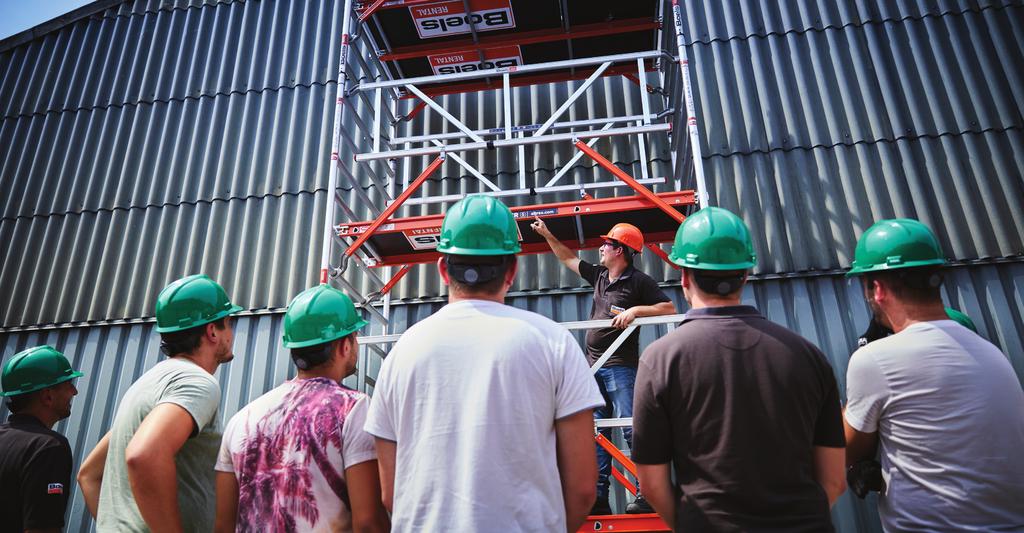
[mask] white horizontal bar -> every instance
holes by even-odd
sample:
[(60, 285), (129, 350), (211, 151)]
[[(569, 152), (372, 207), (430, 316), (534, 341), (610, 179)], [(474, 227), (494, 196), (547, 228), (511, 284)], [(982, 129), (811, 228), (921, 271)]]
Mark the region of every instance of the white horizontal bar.
[[(642, 115), (634, 115), (562, 122), (552, 125), (550, 129), (558, 129), (597, 126), (609, 124), (634, 122), (638, 120), (652, 121), (658, 119), (663, 114), (652, 114), (646, 117)], [(403, 137), (398, 137), (392, 140), (393, 145), (408, 143), (427, 142), (435, 140), (441, 140), (468, 137), (462, 133), (457, 131), (442, 134), (422, 135)], [(494, 128), (473, 130), (477, 134), (485, 137), (505, 135), (505, 127)], [(514, 133), (535, 131), (541, 128), (541, 124), (528, 124), (530, 125), (515, 126), (510, 129)]]
[[(621, 181), (614, 181), (581, 184), (572, 184), (544, 187), (540, 187), (533, 189), (516, 189), (497, 192), (481, 192), (472, 194), (482, 194), (500, 198), (532, 194), (543, 194), (570, 191), (624, 187), (629, 186)], [(402, 205), (417, 205), (438, 203), (461, 200), (469, 193), (465, 194), (458, 194), (411, 198)], [(646, 180), (636, 180), (640, 183), (645, 185), (665, 183), (666, 178), (650, 178)]]
[(358, 162), (386, 159), (414, 157), (439, 154), (443, 151), (450, 152), (457, 152), (495, 148), (531, 145), (552, 142), (572, 141), (576, 139), (588, 139), (598, 137), (608, 137), (641, 133), (668, 131), (672, 128), (670, 123), (659, 123), (643, 126), (636, 126), (592, 131), (552, 134), (536, 137), (528, 137), (508, 139), (498, 139), (493, 141), (462, 143), (447, 145), (443, 147), (427, 147), (369, 153), (356, 154), (354, 159)]
[(507, 67), (451, 74), (427, 76), (367, 83), (356, 86), (356, 90), (372, 90), (377, 88), (403, 86), (409, 84), (421, 85), (442, 82), (451, 82), (484, 78), (498, 76), (507, 73), (514, 75), (592, 65), (597, 65), (607, 62), (612, 63), (631, 60), (661, 57), (667, 53), (659, 50), (638, 52), (550, 62), (511, 67)]
[(622, 427), (632, 427), (633, 420), (630, 416), (629, 418), (618, 418), (598, 419), (594, 420), (594, 425), (599, 428)]

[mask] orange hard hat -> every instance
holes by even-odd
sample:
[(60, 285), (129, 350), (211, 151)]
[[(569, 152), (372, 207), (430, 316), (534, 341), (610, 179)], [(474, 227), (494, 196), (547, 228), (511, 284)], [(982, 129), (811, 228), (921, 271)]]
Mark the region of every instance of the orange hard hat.
[(615, 240), (632, 249), (637, 252), (641, 252), (644, 244), (644, 239), (641, 231), (636, 226), (626, 223), (618, 223), (605, 235), (601, 235), (601, 238)]

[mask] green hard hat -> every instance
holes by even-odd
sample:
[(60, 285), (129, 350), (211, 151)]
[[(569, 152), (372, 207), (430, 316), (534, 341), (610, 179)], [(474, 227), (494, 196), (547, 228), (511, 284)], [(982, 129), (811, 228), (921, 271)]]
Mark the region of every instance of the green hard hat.
[(351, 299), (341, 291), (325, 284), (302, 291), (294, 298), (287, 308), (284, 319), (284, 346), (290, 349), (301, 348), (332, 341), (347, 336), (369, 323), (358, 314)]
[(978, 331), (976, 326), (971, 318), (965, 314), (955, 309), (949, 307), (945, 307), (946, 315), (952, 320), (971, 330), (976, 333)]
[(32, 392), (65, 382), (84, 375), (80, 372), (74, 371), (69, 362), (63, 354), (49, 345), (44, 345), (22, 351), (14, 355), (4, 366), (0, 380), (3, 389), (0, 396), (13, 396)]
[(745, 270), (755, 266), (756, 258), (748, 227), (739, 217), (726, 209), (715, 207), (705, 207), (684, 220), (677, 231), (669, 259), (674, 263), (685, 268), (722, 271), (731, 270)]
[(242, 307), (232, 304), (223, 288), (206, 275), (198, 274), (178, 279), (167, 286), (158, 295), (156, 305), (157, 333), (167, 333), (179, 331), (206, 324), (242, 310)]
[(445, 215), (441, 227), (441, 237), (436, 251), (446, 254), (477, 256), (491, 256), (516, 254), (521, 251), (517, 226), (513, 215), (507, 206), (495, 198), (485, 195), (469, 195), (452, 206)]
[(919, 221), (912, 219), (889, 219), (878, 221), (867, 229), (859, 239), (855, 251), (855, 256), (852, 267), (846, 276), (852, 276), (872, 272), (896, 269), (940, 265), (944, 265), (946, 261), (936, 237), (928, 227)]

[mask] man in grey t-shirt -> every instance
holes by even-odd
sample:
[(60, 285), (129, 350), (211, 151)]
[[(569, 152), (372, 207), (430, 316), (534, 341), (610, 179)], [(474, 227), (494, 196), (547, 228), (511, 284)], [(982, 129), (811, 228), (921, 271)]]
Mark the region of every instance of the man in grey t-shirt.
[(215, 507), (214, 466), (222, 434), (216, 415), (221, 395), (219, 385), (213, 375), (217, 367), (233, 359), (233, 313), (242, 309), (230, 302), (223, 288), (205, 275), (192, 275), (171, 283), (158, 296), (156, 308), (157, 330), (161, 335), (161, 349), (168, 357), (141, 376), (127, 391), (121, 401), (111, 428), (82, 464), (78, 478), (86, 504), (97, 521), (97, 531), (211, 531), (214, 525)]
[(852, 355), (847, 372), (847, 406), (845, 412), (848, 465), (872, 457), (877, 442), (880, 446), (884, 487), (879, 500), (879, 514), (886, 531), (1020, 531), (1024, 529), (1024, 467), (1018, 455), (1024, 447), (1024, 392), (1007, 358), (992, 344), (949, 318), (940, 297), (941, 268), (945, 263), (936, 238), (927, 227), (914, 219), (881, 220), (866, 231), (859, 241), (851, 275), (860, 275), (865, 297), (882, 326), (892, 329), (895, 334), (868, 344)]

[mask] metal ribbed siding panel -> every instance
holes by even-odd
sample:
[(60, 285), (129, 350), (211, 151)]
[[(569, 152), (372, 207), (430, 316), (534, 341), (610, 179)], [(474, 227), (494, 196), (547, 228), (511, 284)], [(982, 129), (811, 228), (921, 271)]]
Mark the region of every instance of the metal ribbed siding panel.
[[(4, 293), (61, 285), (61, 291), (17, 309), (9, 304), (0, 317), (3, 326), (144, 317), (163, 282), (187, 271), (154, 276), (137, 273), (164, 269), (153, 237), (182, 239), (171, 246), (218, 278), (256, 286), (242, 290), (252, 308), (284, 307), (294, 290), (314, 280), (320, 240), (317, 215), (295, 222), (257, 214), (263, 201), (276, 205), (324, 191), (341, 5), (337, 2), (196, 2), (128, 2), (97, 12), (0, 53), (0, 190), (0, 234), (21, 236), (8, 244), (0, 284)], [(716, 203), (740, 211), (756, 232), (760, 273), (822, 272), (848, 266), (856, 236), (875, 219), (890, 216), (917, 216), (937, 229), (947, 252), (959, 260), (1024, 254), (1024, 160), (1020, 110), (1023, 103), (1021, 2), (808, 2), (685, 2), (706, 168)], [(255, 253), (244, 268), (207, 241), (203, 231), (175, 232), (192, 222), (168, 218), (166, 208), (203, 201), (254, 202), (242, 224), (261, 219), (260, 241), (244, 241)], [(620, 79), (604, 79), (569, 114), (637, 111), (634, 86)], [(564, 85), (515, 90), (520, 122), (534, 122), (570, 92)], [(443, 97), (472, 128), (498, 125), (494, 105), (500, 94)], [(531, 282), (519, 289), (578, 286), (552, 258), (523, 260)], [(544, 180), (572, 154), (568, 149), (527, 149), (528, 186)], [(488, 175), (506, 187), (519, 183), (513, 150), (472, 156)], [(418, 267), (394, 291), (398, 298), (430, 297), (444, 292), (430, 268)], [(479, 185), (450, 163), (423, 190), (432, 195), (479, 191)], [(92, 224), (118, 210), (132, 210), (132, 240), (111, 239), (109, 229)], [(635, 145), (602, 141), (598, 147), (631, 173), (640, 174)], [(80, 249), (73, 261), (97, 283), (72, 283), (52, 250)], [(582, 163), (563, 181), (590, 182), (604, 172)], [(666, 174), (666, 146), (652, 146), (652, 176)], [(428, 109), (404, 129), (411, 134), (441, 120)], [(648, 254), (644, 263), (655, 278), (670, 279), (675, 273)], [(364, 219), (372, 216), (353, 191), (344, 192)], [(47, 218), (75, 218), (74, 231), (53, 232), (67, 223)], [(308, 253), (300, 258), (275, 254), (283, 247)], [(409, 208), (404, 215), (437, 212), (435, 206)], [(142, 287), (96, 290), (141, 279)], [(415, 165), (397, 175), (399, 182), (414, 176)], [(521, 201), (568, 200), (567, 195)], [(129, 300), (111, 304), (114, 291)], [(364, 187), (370, 182), (365, 172), (356, 172)], [(283, 208), (292, 213), (307, 212), (299, 205)], [(289, 243), (265, 242), (286, 235)]]
[[(848, 267), (857, 235), (881, 217), (906, 216), (921, 218), (938, 232), (947, 253), (958, 259), (1013, 256), (1024, 254), (1024, 138), (1024, 77), (1024, 7), (1020, 2), (858, 3), (710, 3), (685, 3), (705, 168), (715, 203), (741, 212), (755, 230), (760, 272), (790, 272)], [(980, 221), (966, 226), (963, 219)]]
[[(129, 385), (158, 360), (158, 339), (151, 322), (0, 334), (3, 361), (24, 348), (48, 342), (60, 349), (87, 375), (77, 381), (80, 392), (74, 403), (72, 416), (55, 427), (70, 439), (76, 466), (109, 427), (119, 401)], [(848, 357), (869, 317), (858, 286), (836, 275), (819, 277), (756, 281), (746, 292), (743, 300), (757, 306), (768, 318), (800, 333), (825, 351), (843, 385)], [(1024, 262), (952, 268), (944, 295), (947, 302), (972, 316), (983, 334), (1008, 354), (1019, 378), (1024, 382)], [(218, 371), (223, 393), (220, 414), (225, 421), (242, 406), (295, 373), (280, 345), (282, 314), (243, 316), (236, 327), (235, 360)], [(589, 313), (591, 297), (587, 292), (512, 297), (509, 303), (561, 321), (585, 319)], [(874, 509), (846, 494), (832, 513), (840, 532), (880, 531)], [(442, 305), (441, 301), (409, 305), (395, 306), (392, 320), (399, 332), (428, 316)], [(90, 521), (75, 486), (71, 500), (68, 531), (87, 531)], [(645, 327), (641, 329), (641, 345), (646, 345), (667, 331), (665, 327)], [(378, 356), (364, 354), (360, 365), (374, 377), (379, 367)], [(666, 290), (682, 310), (684, 306), (677, 285)], [(6, 417), (6, 409), (0, 406), (0, 416)]]

